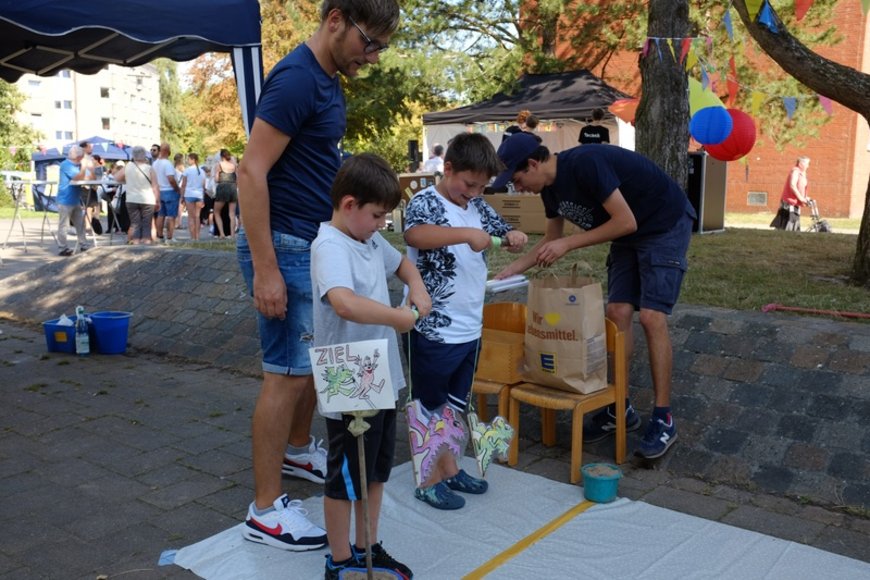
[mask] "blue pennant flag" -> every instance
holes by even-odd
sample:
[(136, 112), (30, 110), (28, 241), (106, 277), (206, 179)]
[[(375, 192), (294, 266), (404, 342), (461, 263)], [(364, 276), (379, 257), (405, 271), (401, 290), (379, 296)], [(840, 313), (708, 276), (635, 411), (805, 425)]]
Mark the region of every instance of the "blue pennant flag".
[(730, 11), (726, 10), (724, 14), (724, 24), (729, 38), (733, 43), (733, 24), (730, 15)]
[(773, 11), (769, 3), (766, 0), (758, 17), (758, 23), (767, 28), (774, 34), (778, 34), (778, 30), (775, 21)]
[(796, 97), (783, 97), (783, 103), (786, 109), (788, 119), (791, 120), (795, 112), (796, 108)]

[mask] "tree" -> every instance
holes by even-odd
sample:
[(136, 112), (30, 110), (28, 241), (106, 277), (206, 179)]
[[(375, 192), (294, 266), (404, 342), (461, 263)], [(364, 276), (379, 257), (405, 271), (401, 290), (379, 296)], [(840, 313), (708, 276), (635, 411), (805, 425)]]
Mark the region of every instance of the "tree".
[[(687, 75), (683, 67), (668, 59), (661, 59), (652, 51), (639, 62), (642, 78), (642, 95), (637, 114), (637, 133), (636, 140), (637, 150), (656, 163), (678, 183), (685, 188), (688, 177), (688, 144), (689, 140), (688, 121), (689, 116)], [(688, 0), (649, 0), (648, 29), (650, 36), (666, 38), (682, 38), (690, 36), (689, 8)]]
[(28, 171), (30, 166), (30, 157), (36, 143), (41, 139), (42, 135), (28, 125), (19, 123), (16, 118), (26, 97), (12, 84), (0, 80), (0, 141), (3, 145), (0, 149), (0, 168), (6, 169)]
[(161, 141), (167, 142), (176, 149), (181, 149), (183, 136), (187, 128), (188, 120), (181, 105), (181, 91), (177, 71), (177, 64), (173, 61), (161, 58), (153, 61), (159, 75), (160, 111), (160, 125)]
[[(828, 97), (860, 115), (870, 124), (870, 75), (861, 72), (825, 58), (812, 51), (790, 33), (777, 14), (773, 11), (773, 20), (778, 32), (774, 32), (750, 18), (745, 0), (734, 0), (732, 4), (749, 32), (762, 49), (788, 73), (814, 91)], [(857, 283), (864, 285), (870, 284), (870, 183), (869, 181), (851, 274), (852, 279)]]

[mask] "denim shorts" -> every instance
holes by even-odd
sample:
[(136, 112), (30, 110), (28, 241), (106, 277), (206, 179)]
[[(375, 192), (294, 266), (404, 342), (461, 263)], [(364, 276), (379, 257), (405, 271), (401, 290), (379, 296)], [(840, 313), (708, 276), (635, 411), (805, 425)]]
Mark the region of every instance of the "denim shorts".
[(608, 273), (608, 302), (613, 303), (630, 303), (637, 309), (649, 309), (670, 314), (678, 298), (682, 281), (687, 268), (686, 256), (691, 236), (693, 221), (692, 217), (686, 213), (672, 229), (665, 233), (626, 243), (613, 242), (607, 259)]
[[(285, 319), (267, 318), (257, 311), (257, 319), (263, 357), (262, 369), (266, 372), (277, 374), (299, 376), (312, 374), (308, 351), (313, 344), (313, 315), (312, 288), (310, 276), (310, 242), (291, 235), (273, 232), (272, 237), (279, 269), (287, 287), (288, 306)], [(244, 231), (239, 231), (237, 243), (237, 256), (242, 274), (252, 296), (254, 271), (250, 248)]]
[(413, 329), (407, 336), (410, 342), (409, 357), (411, 396), (421, 402), (426, 409), (431, 411), (448, 402), (463, 412), (466, 408), (475, 372), (480, 339), (458, 344), (439, 343), (429, 340)]
[(178, 215), (180, 194), (172, 190), (160, 190), (160, 207), (158, 217), (174, 217)]

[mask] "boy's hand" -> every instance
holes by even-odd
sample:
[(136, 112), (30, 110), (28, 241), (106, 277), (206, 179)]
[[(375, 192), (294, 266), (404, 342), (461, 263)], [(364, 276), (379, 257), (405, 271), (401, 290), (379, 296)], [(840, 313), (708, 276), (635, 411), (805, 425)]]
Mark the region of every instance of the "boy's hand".
[(409, 304), (417, 309), (420, 319), (428, 316), (431, 311), (432, 305), (430, 296), (424, 287), (416, 288), (412, 286), (409, 287), (408, 302)]
[(403, 315), (402, 320), (400, 324), (395, 325), (396, 330), (403, 333), (411, 330), (414, 328), (415, 324), (419, 317), (418, 311), (407, 306), (400, 306), (396, 308), (401, 310)]
[(510, 230), (505, 236), (507, 243), (506, 247), (502, 246), (510, 253), (521, 253), (524, 249), (525, 244), (528, 242), (528, 236), (523, 232), (516, 230)]
[(473, 228), (469, 228), (469, 238), (467, 242), (473, 251), (480, 252), (490, 247), (492, 243), (492, 236), (483, 230)]

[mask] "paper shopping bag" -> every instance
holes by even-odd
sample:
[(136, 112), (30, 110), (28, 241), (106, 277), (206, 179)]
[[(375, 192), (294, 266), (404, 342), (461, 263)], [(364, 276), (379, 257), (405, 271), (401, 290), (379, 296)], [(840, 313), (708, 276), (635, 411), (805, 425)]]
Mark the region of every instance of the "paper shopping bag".
[(605, 388), (607, 368), (604, 305), (601, 284), (590, 278), (578, 277), (575, 272), (564, 276), (548, 275), (532, 278), (529, 285), (527, 309), (527, 320), (524, 344), (524, 375), (529, 381), (568, 391), (586, 394)]

